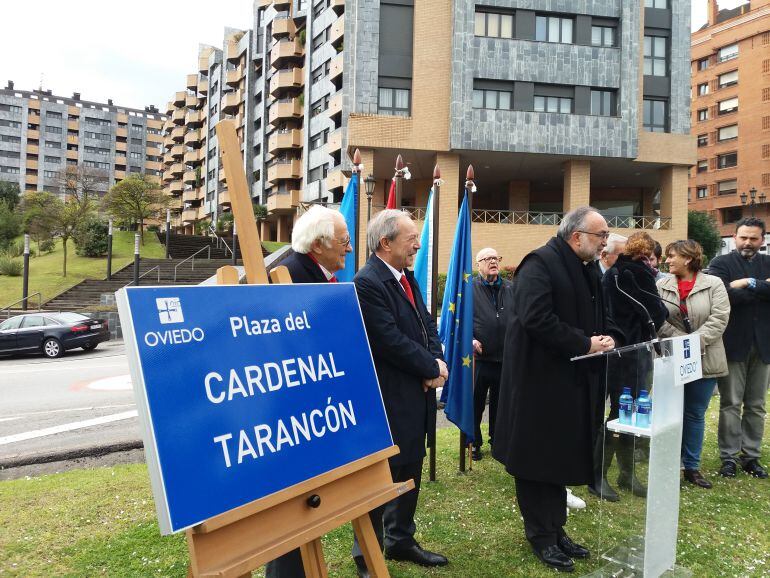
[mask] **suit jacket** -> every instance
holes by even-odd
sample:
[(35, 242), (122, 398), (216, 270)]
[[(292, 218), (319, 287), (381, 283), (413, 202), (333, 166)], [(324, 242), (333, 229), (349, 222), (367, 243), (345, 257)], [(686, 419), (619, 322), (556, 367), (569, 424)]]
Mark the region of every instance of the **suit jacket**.
[[(510, 319), (513, 303), (513, 284), (506, 279), (500, 278), (501, 283), (496, 289), (483, 282), (477, 274), (473, 280), (474, 316), (474, 322), (473, 337), (482, 344), (482, 353), (475, 355), (477, 362), (492, 362), (501, 363), (503, 355), (503, 348), (505, 333)], [(497, 291), (497, 305), (496, 307), (493, 291)]]
[[(756, 346), (763, 363), (770, 365), (770, 284), (766, 281), (770, 276), (770, 256), (759, 253), (750, 261), (745, 260), (736, 250), (728, 254), (715, 257), (709, 265), (709, 273), (720, 278), (725, 284), (731, 307), (729, 322), (723, 336), (727, 359), (731, 362), (745, 362), (752, 345)], [(730, 281), (753, 276), (757, 282), (755, 289), (737, 289), (729, 287)]]
[(376, 255), (372, 255), (366, 264), (356, 275), (354, 280), (394, 443), (399, 447), (400, 453), (389, 460), (393, 466), (422, 460), (425, 455), (426, 434), (433, 431), (436, 417), (436, 403), (435, 390), (423, 391), (422, 380), (438, 377), (439, 369), (436, 359), (444, 359), (435, 324), (425, 307), (419, 287), (411, 271), (406, 270), (405, 275), (412, 288), (416, 306), (412, 306), (402, 288), (388, 267)]
[(290, 256), (283, 260), (280, 264), (287, 267), (294, 283), (326, 283), (327, 279), (317, 263), (305, 254), (293, 252)]

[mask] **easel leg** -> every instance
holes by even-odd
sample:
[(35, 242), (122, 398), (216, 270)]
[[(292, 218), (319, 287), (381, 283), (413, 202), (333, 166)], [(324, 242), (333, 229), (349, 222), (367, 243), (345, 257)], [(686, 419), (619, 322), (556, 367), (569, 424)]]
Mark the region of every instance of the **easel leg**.
[(321, 539), (319, 538), (305, 544), (300, 547), (304, 570), (306, 578), (327, 578), (328, 574), (323, 554)]
[(370, 515), (366, 514), (353, 520), (352, 521), (353, 528), (370, 574), (371, 578), (389, 578), (389, 573), (369, 516)]

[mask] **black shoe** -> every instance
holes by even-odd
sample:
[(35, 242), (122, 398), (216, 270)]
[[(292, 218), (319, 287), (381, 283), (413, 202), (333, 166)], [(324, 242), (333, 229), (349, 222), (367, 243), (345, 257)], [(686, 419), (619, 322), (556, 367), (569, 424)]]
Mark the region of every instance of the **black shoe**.
[(574, 542), (566, 535), (565, 535), (558, 539), (558, 546), (562, 552), (570, 558), (585, 559), (590, 558), (590, 553), (588, 549), (581, 545)]
[(472, 450), (472, 460), (475, 461), (479, 461), (482, 459), (483, 455), (480, 447), (474, 447)]
[(620, 498), (616, 491), (611, 487), (606, 478), (602, 478), (601, 484), (601, 488), (596, 488), (595, 485), (589, 485), (588, 488), (589, 493), (602, 499), (611, 502), (617, 502)]
[(620, 474), (617, 480), (618, 487), (632, 492), (634, 496), (646, 498), (647, 494), (647, 489), (641, 481), (637, 479), (635, 475), (626, 475)]
[(685, 469), (683, 475), (684, 479), (688, 482), (696, 486), (700, 487), (704, 489), (711, 489), (712, 485), (709, 481), (704, 478), (699, 470), (695, 469)]
[(574, 572), (574, 561), (563, 552), (558, 545), (550, 545), (542, 548), (532, 547), (535, 554), (544, 564), (561, 572)]
[(417, 543), (407, 547), (396, 547), (385, 550), (385, 558), (389, 560), (412, 562), (419, 565), (432, 567), (433, 566), (444, 566), (448, 564), (448, 560), (445, 556), (422, 549)]
[(742, 469), (747, 473), (756, 478), (763, 479), (768, 478), (768, 474), (767, 470), (760, 465), (757, 459), (750, 459), (742, 464)]
[(356, 565), (357, 573), (358, 578), (370, 578), (370, 574), (366, 565), (365, 559), (361, 556), (355, 556), (353, 559)]
[(737, 474), (737, 466), (735, 462), (730, 460), (723, 461), (719, 471), (719, 475), (723, 477), (730, 478), (735, 478)]

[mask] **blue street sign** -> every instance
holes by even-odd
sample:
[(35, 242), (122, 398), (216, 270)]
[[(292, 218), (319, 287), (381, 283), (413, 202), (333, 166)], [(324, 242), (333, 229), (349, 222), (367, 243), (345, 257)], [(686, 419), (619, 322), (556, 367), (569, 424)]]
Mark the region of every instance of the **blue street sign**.
[(353, 284), (200, 286), (188, 287), (130, 287), (117, 292), (119, 306), (161, 532), (168, 535), (391, 446), (392, 440)]

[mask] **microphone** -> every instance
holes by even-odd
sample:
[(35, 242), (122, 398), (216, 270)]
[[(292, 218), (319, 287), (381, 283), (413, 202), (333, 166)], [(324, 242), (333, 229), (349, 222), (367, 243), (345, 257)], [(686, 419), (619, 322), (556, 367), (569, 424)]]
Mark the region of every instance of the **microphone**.
[(682, 309), (680, 304), (664, 298), (658, 294), (643, 290), (639, 285), (633, 274), (630, 271), (626, 270), (622, 273), (624, 277), (630, 277), (631, 280), (636, 289), (642, 293), (655, 297), (662, 301), (676, 306), (680, 311), (685, 329), (688, 333), (692, 333), (691, 323), (688, 316)]
[[(657, 339), (657, 332), (655, 325), (647, 308), (640, 302), (628, 293), (619, 287), (618, 278), (619, 276), (617, 272), (613, 274), (614, 280), (617, 290), (640, 307), (646, 314), (651, 333), (651, 339)], [(661, 353), (660, 346), (656, 342), (655, 347), (656, 352), (660, 355)]]

